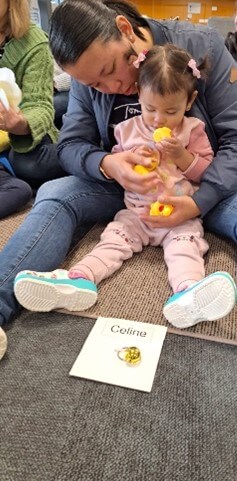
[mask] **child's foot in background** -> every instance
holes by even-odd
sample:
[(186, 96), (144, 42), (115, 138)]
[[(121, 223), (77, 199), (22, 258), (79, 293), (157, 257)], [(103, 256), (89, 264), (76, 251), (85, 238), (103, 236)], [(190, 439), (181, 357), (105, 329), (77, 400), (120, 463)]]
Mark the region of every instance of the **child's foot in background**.
[(187, 328), (203, 321), (213, 321), (221, 318), (227, 315), (233, 308), (237, 300), (237, 291), (235, 283), (232, 277), (226, 272), (216, 272), (206, 277), (202, 280), (196, 283), (188, 289), (177, 293), (169, 298), (164, 307), (163, 312), (166, 319), (174, 326), (178, 328)]
[(14, 293), (19, 303), (28, 310), (42, 312), (46, 312), (57, 309), (65, 309), (69, 311), (82, 311), (88, 309), (97, 302), (97, 286), (92, 282), (82, 278), (76, 279), (70, 279), (66, 270), (59, 269), (51, 272), (21, 271), (16, 277), (14, 283)]

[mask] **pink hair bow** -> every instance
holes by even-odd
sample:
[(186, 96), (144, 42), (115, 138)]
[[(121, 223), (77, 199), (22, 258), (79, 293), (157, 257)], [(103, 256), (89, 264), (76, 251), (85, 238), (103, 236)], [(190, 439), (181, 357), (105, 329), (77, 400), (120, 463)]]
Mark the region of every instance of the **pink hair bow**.
[(140, 67), (140, 63), (144, 61), (146, 59), (146, 55), (148, 51), (149, 50), (142, 50), (144, 51), (140, 52), (137, 58), (133, 63), (134, 67), (138, 69)]
[(188, 65), (191, 69), (193, 73), (193, 76), (199, 79), (200, 77), (201, 79), (201, 74), (199, 69), (197, 68), (196, 61), (194, 59), (190, 59), (188, 63)]

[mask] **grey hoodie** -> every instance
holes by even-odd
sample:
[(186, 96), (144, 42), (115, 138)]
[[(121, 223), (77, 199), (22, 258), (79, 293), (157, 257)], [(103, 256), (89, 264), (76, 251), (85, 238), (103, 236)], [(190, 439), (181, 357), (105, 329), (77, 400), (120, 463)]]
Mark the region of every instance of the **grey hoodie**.
[[(208, 55), (211, 65), (207, 81), (200, 79), (198, 83), (198, 96), (189, 114), (204, 121), (206, 127), (206, 131), (215, 154), (214, 160), (204, 173), (199, 190), (193, 194), (193, 198), (198, 206), (202, 217), (219, 202), (223, 199), (237, 192), (237, 81), (231, 83), (230, 79), (231, 69), (237, 66), (224, 44), (224, 40), (215, 29), (204, 26), (199, 26), (186, 22), (159, 21), (147, 19), (155, 44), (174, 43), (187, 50), (197, 62)], [(58, 147), (60, 162), (63, 168), (69, 173), (77, 176), (86, 175), (94, 179), (104, 180), (99, 169), (100, 162), (107, 153), (111, 151), (112, 146), (109, 139), (108, 130), (109, 119), (116, 95), (103, 94), (90, 87), (83, 86), (73, 79), (70, 95), (68, 111), (64, 118), (64, 125), (61, 132)]]

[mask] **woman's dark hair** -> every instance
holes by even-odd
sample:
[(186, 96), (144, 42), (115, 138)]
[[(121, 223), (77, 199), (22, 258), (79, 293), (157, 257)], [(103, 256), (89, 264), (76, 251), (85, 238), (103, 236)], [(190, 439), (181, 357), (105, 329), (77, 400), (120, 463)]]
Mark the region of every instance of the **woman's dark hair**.
[[(141, 63), (139, 68), (138, 85), (138, 89), (146, 87), (150, 88), (153, 93), (161, 95), (169, 94), (173, 94), (179, 91), (183, 90), (187, 91), (188, 99), (190, 99), (193, 92), (196, 88), (197, 77), (194, 74), (193, 70), (187, 65), (192, 58), (190, 54), (185, 50), (173, 44), (166, 44), (162, 46), (154, 46), (146, 55), (145, 61)], [(202, 79), (206, 77), (208, 66), (208, 62), (206, 57), (197, 67), (201, 74)]]
[(50, 21), (49, 38), (49, 42), (52, 53), (57, 63), (62, 66), (68, 64), (74, 64), (82, 54), (91, 44), (94, 40), (99, 39), (104, 42), (111, 40), (120, 40), (121, 34), (116, 25), (115, 19), (119, 15), (125, 16), (131, 24), (135, 33), (140, 39), (145, 39), (139, 27), (148, 25), (145, 20), (133, 4), (124, 0), (64, 0), (54, 11)]
[(226, 37), (225, 40), (225, 44), (227, 48), (231, 54), (235, 61), (237, 61), (237, 32), (228, 32)]

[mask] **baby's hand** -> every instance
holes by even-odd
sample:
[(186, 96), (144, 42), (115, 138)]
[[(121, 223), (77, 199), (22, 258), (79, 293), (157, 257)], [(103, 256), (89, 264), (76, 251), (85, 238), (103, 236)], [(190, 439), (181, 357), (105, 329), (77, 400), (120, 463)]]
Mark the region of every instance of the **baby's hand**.
[(162, 150), (169, 158), (171, 160), (177, 165), (179, 165), (179, 160), (186, 152), (186, 150), (181, 143), (179, 139), (172, 137), (170, 138), (166, 138), (162, 140), (159, 144), (161, 146)]
[(193, 163), (195, 156), (186, 149), (185, 149), (181, 143), (178, 139), (171, 137), (173, 138), (167, 138), (160, 142), (161, 147), (163, 151), (167, 156), (168, 160), (172, 161), (182, 172), (185, 172), (190, 166)]

